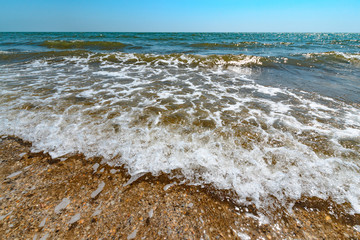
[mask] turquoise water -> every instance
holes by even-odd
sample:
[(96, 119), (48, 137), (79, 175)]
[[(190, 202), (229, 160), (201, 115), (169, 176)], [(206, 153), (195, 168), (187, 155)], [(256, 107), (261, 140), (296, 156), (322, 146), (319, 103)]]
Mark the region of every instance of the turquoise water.
[[(41, 45), (46, 41), (90, 41), (113, 42), (120, 42), (127, 45), (121, 51), (132, 53), (146, 53), (167, 54), (172, 53), (211, 54), (244, 54), (262, 56), (267, 56), (288, 57), (295, 54), (314, 53), (329, 52), (329, 51), (349, 53), (359, 53), (360, 34), (356, 33), (106, 33), (97, 33), (1, 33), (0, 46), (0, 50), (7, 51), (29, 51), (38, 52), (52, 50), (45, 46)], [(96, 47), (89, 50), (96, 50)]]
[(87, 156), (102, 156), (108, 163), (125, 166), (133, 177), (149, 172), (155, 175), (165, 173), (172, 177), (180, 177), (190, 184), (209, 184), (219, 189), (229, 189), (236, 195), (234, 200), (242, 204), (254, 204), (259, 208), (279, 204), (286, 206), (303, 197), (317, 197), (351, 205), (353, 212), (360, 212), (360, 77), (360, 34), (304, 33), (0, 33), (0, 134), (18, 136), (33, 143), (33, 151), (46, 151), (57, 159), (66, 154), (82, 152)]
[(360, 55), (360, 34), (352, 33), (0, 33), (0, 64), (23, 61), (52, 56), (73, 55), (91, 53), (108, 53), (115, 52), (164, 55), (174, 54), (195, 55), (211, 55), (216, 56), (220, 55), (249, 56), (254, 57), (254, 61), (242, 65), (257, 70), (256, 79), (261, 83), (318, 92), (322, 94), (345, 101), (359, 103)]

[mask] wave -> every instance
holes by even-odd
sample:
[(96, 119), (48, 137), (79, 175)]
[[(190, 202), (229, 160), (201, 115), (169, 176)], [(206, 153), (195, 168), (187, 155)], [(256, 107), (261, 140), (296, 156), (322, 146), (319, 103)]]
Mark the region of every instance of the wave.
[(189, 54), (168, 54), (164, 55), (146, 54), (134, 54), (118, 53), (108, 55), (104, 54), (96, 55), (95, 59), (103, 60), (116, 63), (122, 63), (135, 64), (144, 65), (142, 64), (151, 65), (176, 65), (182, 67), (204, 67), (211, 68), (220, 66), (226, 68), (232, 66), (242, 66), (246, 67), (259, 66), (267, 64), (271, 64), (271, 59), (265, 57), (248, 55), (241, 54), (239, 55), (206, 55), (208, 56)]
[(88, 57), (90, 52), (83, 50), (72, 50), (70, 51), (58, 51), (36, 52), (0, 52), (0, 63), (6, 63), (21, 62), (28, 61), (37, 60), (41, 59), (49, 61), (60, 61), (64, 60), (65, 57)]
[[(65, 154), (81, 152), (89, 157), (100, 156), (111, 163), (126, 166), (132, 176), (149, 171), (155, 175), (177, 171), (192, 184), (210, 184), (217, 189), (234, 190), (239, 203), (254, 204), (259, 207), (271, 205), (273, 198), (285, 205), (288, 201), (309, 197), (330, 198), (339, 203), (349, 202), (356, 212), (360, 212), (359, 169), (360, 118), (358, 109), (334, 100), (316, 96), (312, 94), (256, 84), (251, 78), (241, 77), (237, 74), (221, 74), (217, 71), (199, 71), (195, 68), (176, 71), (161, 67), (175, 65), (191, 66), (191, 61), (204, 64), (208, 61), (219, 64), (249, 60), (262, 61), (260, 57), (243, 55), (217, 56), (202, 56), (179, 54), (164, 55), (144, 54), (96, 54), (78, 51), (79, 56), (70, 56), (55, 58), (67, 61), (67, 65), (32, 63), (0, 69), (1, 89), (0, 134), (14, 135), (33, 142), (33, 149), (48, 152), (55, 158)], [(80, 65), (99, 61), (106, 64), (99, 67), (92, 63), (90, 67)], [(135, 66), (131, 64), (147, 64), (143, 66)], [(116, 61), (122, 61), (123, 65), (118, 65)]]
[(360, 65), (360, 53), (325, 52), (321, 53), (295, 54), (288, 57), (270, 57), (250, 55), (241, 54), (235, 55), (230, 54), (224, 55), (203, 55), (176, 53), (160, 55), (156, 54), (115, 52), (109, 53), (97, 53), (85, 50), (71, 50), (67, 51), (28, 52), (0, 52), (0, 62), (4, 63), (37, 60), (41, 59), (49, 63), (56, 62), (72, 62), (76, 63), (80, 58), (89, 63), (100, 63), (105, 62), (123, 64), (142, 65), (165, 66), (190, 67), (192, 68), (197, 67), (213, 68), (216, 67), (228, 68), (233, 67), (268, 67), (277, 68), (287, 66), (307, 67), (322, 66), (322, 67), (346, 64), (356, 65)]
[[(212, 55), (204, 56), (188, 54), (139, 54), (118, 52), (98, 53), (85, 50), (10, 53), (0, 54), (1, 57), (15, 57), (14, 61), (30, 60), (24, 63), (8, 65), (0, 69), (0, 113), (0, 134), (14, 135), (33, 142), (33, 149), (48, 152), (55, 158), (70, 153), (83, 153), (87, 156), (102, 156), (105, 160), (126, 166), (132, 176), (149, 171), (155, 175), (177, 171), (192, 184), (210, 184), (217, 189), (232, 190), (237, 194), (239, 203), (254, 204), (259, 207), (270, 204), (273, 198), (283, 203), (307, 197), (331, 198), (340, 203), (348, 202), (360, 213), (359, 172), (360, 114), (359, 107), (316, 95), (316, 91), (308, 93), (294, 89), (262, 85), (256, 75), (227, 71), (217, 71), (229, 67), (264, 67), (302, 64), (301, 66), (319, 64), (355, 62), (360, 55), (336, 52), (316, 53), (277, 58), (247, 55)], [(283, 75), (286, 82), (293, 75)], [(305, 71), (294, 71), (298, 76)]]
[(121, 53), (121, 52), (105, 54), (107, 53), (95, 53), (83, 50), (77, 50), (75, 51), (65, 51), (33, 52), (20, 52), (10, 54), (8, 53), (0, 53), (0, 62), (16, 62), (42, 59), (50, 63), (55, 62), (67, 61), (65, 62), (77, 61), (81, 58), (86, 60), (90, 63), (98, 62), (99, 63), (104, 62), (139, 65), (176, 65), (180, 67), (213, 67), (220, 66), (224, 67), (235, 66), (247, 66), (247, 67), (271, 64), (272, 60), (266, 57), (254, 56), (241, 54), (239, 55), (208, 55), (180, 54), (176, 53), (163, 55), (149, 54)]
[(207, 48), (211, 49), (216, 48), (247, 48), (266, 47), (273, 47), (279, 45), (284, 45), (288, 46), (294, 44), (290, 42), (265, 43), (253, 41), (242, 41), (244, 42), (226, 43), (198, 43), (189, 45), (192, 47), (201, 48)]
[(49, 48), (62, 49), (86, 49), (107, 50), (118, 50), (122, 49), (128, 45), (120, 42), (96, 41), (77, 41), (51, 40), (52, 41), (47, 40), (40, 44), (40, 46), (44, 46)]
[(336, 52), (332, 51), (330, 52), (315, 53), (303, 54), (303, 55), (306, 59), (308, 62), (315, 63), (333, 63), (338, 62), (336, 63), (344, 62), (348, 63), (359, 64), (360, 62), (360, 53), (350, 53)]
[(134, 39), (141, 38), (139, 36), (133, 35), (120, 35), (116, 37), (119, 38), (127, 38)]
[(346, 44), (350, 44), (348, 43), (353, 44), (360, 43), (360, 40), (354, 39), (347, 39), (345, 40), (333, 40), (329, 43), (332, 44), (337, 44), (341, 45)]
[(159, 37), (157, 38), (152, 38), (149, 40), (156, 41), (174, 41), (172, 40), (179, 41), (184, 41), (188, 40), (186, 38), (178, 37)]

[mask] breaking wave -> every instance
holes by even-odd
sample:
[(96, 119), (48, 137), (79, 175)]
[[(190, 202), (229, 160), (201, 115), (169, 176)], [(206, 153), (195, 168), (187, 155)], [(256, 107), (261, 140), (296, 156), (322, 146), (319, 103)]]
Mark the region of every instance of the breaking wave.
[(120, 42), (96, 41), (82, 41), (78, 40), (74, 41), (56, 40), (52, 40), (50, 41), (44, 41), (44, 42), (40, 44), (40, 46), (44, 46), (49, 48), (62, 49), (86, 49), (105, 50), (120, 50), (127, 46), (128, 45)]
[(293, 45), (293, 43), (289, 42), (266, 43), (265, 43), (254, 41), (242, 41), (244, 42), (224, 43), (200, 43), (190, 44), (191, 47), (204, 48), (214, 49), (221, 48), (247, 48), (266, 47), (272, 47), (282, 45), (287, 45), (285, 46)]
[[(87, 156), (101, 156), (110, 163), (125, 166), (131, 175), (149, 172), (155, 174), (178, 172), (191, 184), (210, 184), (218, 189), (232, 190), (236, 195), (236, 201), (245, 204), (255, 204), (258, 208), (271, 206), (276, 201), (285, 206), (289, 202), (305, 197), (331, 198), (338, 203), (350, 203), (355, 213), (360, 213), (360, 164), (360, 119), (359, 108), (333, 99), (302, 91), (290, 90), (283, 87), (266, 86), (256, 83), (251, 76), (224, 69), (219, 70), (217, 66), (259, 66), (269, 62), (273, 64), (279, 60), (263, 57), (243, 55), (214, 55), (204, 56), (184, 54), (170, 54), (166, 55), (115, 53), (108, 54), (84, 51), (39, 52), (34, 59), (25, 63), (8, 65), (0, 70), (0, 134), (15, 135), (32, 142), (34, 151), (47, 151), (55, 158), (65, 154), (82, 152)], [(314, 63), (320, 58), (330, 58), (337, 62), (359, 57), (334, 53), (295, 56)], [(33, 53), (17, 53), (24, 57)]]
[(311, 67), (316, 66), (323, 67), (332, 66), (335, 64), (349, 64), (356, 65), (360, 64), (360, 53), (325, 52), (321, 53), (295, 54), (289, 57), (273, 57), (257, 56), (241, 54), (235, 55), (231, 54), (223, 55), (203, 55), (176, 53), (159, 55), (157, 54), (135, 53), (114, 52), (110, 53), (98, 53), (85, 50), (71, 50), (69, 51), (26, 52), (0, 52), (0, 62), (12, 62), (40, 60), (50, 62), (72, 62), (76, 64), (79, 61), (88, 61), (88, 63), (105, 62), (141, 65), (165, 65), (183, 67), (205, 67), (209, 68), (220, 67), (226, 68), (231, 67), (269, 67), (290, 66)]

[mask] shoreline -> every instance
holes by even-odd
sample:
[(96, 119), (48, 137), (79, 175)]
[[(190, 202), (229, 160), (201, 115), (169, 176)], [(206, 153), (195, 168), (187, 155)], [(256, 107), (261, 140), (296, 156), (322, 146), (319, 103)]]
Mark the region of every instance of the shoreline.
[(52, 159), (49, 154), (30, 152), (31, 144), (15, 137), (5, 136), (0, 140), (0, 176), (1, 180), (0, 213), (0, 234), (6, 239), (24, 238), (29, 239), (77, 239), (164, 239), (260, 239), (337, 239), (360, 238), (360, 214), (349, 215), (346, 211), (346, 204), (342, 205), (319, 199), (301, 199), (294, 204), (292, 213), (288, 213), (284, 208), (271, 212), (265, 212), (254, 207), (237, 205), (223, 197), (220, 191), (215, 191), (210, 187), (205, 187), (179, 184), (179, 180), (170, 178), (164, 174), (156, 177), (146, 174), (136, 179), (129, 176), (124, 168), (101, 164), (101, 158), (86, 158), (81, 154), (68, 155), (60, 159)]

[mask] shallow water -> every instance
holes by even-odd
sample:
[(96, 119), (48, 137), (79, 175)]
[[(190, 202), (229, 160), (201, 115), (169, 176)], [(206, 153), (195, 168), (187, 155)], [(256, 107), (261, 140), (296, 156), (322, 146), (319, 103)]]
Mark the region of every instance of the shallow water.
[(284, 204), (305, 197), (331, 198), (338, 203), (350, 202), (354, 212), (360, 213), (360, 110), (360, 71), (359, 34), (213, 33), (0, 33), (0, 134), (14, 135), (33, 142), (33, 151), (47, 151), (55, 158), (70, 153), (80, 152), (88, 156), (101, 156), (112, 164), (125, 165), (131, 175), (149, 172), (155, 175), (162, 173), (179, 174), (191, 184), (210, 184), (219, 189), (229, 189), (236, 193), (234, 201), (266, 208), (273, 203), (273, 199)]

